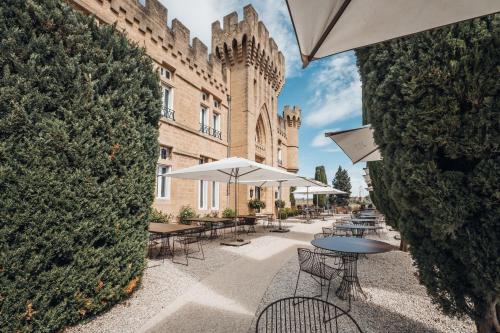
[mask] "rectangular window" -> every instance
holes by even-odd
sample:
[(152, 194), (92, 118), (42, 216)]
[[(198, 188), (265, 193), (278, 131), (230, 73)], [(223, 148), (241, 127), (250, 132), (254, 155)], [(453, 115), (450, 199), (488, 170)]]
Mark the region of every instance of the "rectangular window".
[(220, 131), (220, 114), (214, 112), (213, 115), (213, 127), (215, 131)]
[(202, 100), (204, 101), (208, 101), (208, 94), (204, 92), (202, 92)]
[[(208, 208), (208, 181), (199, 180), (198, 203), (198, 208), (201, 210), (207, 210)], [(199, 161), (199, 164), (203, 164), (207, 162), (206, 158), (202, 157)]]
[(206, 107), (202, 107), (200, 111), (200, 131), (204, 133), (208, 133), (208, 110)]
[(160, 69), (160, 76), (169, 80), (171, 79), (171, 72), (168, 70), (162, 67)]
[(160, 150), (160, 159), (169, 159), (171, 156), (171, 148), (169, 147), (161, 147)]
[(212, 207), (210, 208), (217, 210), (219, 209), (219, 198), (220, 194), (219, 187), (219, 183), (214, 181), (212, 183)]
[(157, 172), (157, 198), (161, 198), (166, 199), (170, 198), (170, 177), (165, 176), (171, 172), (171, 166), (162, 165), (158, 165)]
[(220, 109), (220, 101), (219, 101), (215, 99), (214, 100), (214, 107), (218, 109)]

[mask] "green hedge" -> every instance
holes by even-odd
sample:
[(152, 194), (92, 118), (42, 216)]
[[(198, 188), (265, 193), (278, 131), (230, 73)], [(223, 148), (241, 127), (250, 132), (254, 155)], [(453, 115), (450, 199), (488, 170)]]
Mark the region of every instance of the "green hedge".
[(157, 128), (161, 98), (158, 79), (150, 59), (112, 26), (98, 27), (92, 18), (77, 13), (61, 1), (51, 0), (26, 1), (3, 0), (0, 5), (0, 147), (0, 323), (1, 331), (52, 332), (102, 311), (132, 292), (139, 281), (144, 266), (147, 240), (146, 224), (152, 202), (157, 154)]
[(500, 15), (495, 15), (373, 46), (357, 52), (363, 88), (363, 106), (366, 120), (375, 127), (375, 140), (379, 144), (383, 157), (380, 165), (375, 165), (374, 189), (385, 191), (389, 199), (386, 203), (395, 205), (396, 224), (409, 244), (421, 284), (425, 285), (429, 294), (445, 313), (458, 316), (467, 315), (475, 321), (479, 332), (493, 332), (497, 330), (500, 311), (500, 192), (498, 183), (500, 178), (500, 95), (499, 75), (500, 61)]

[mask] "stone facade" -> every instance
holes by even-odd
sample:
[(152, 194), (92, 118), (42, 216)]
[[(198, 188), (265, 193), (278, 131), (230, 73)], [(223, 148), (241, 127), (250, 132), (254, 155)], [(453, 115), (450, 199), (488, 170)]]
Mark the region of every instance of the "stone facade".
[[(157, 66), (164, 92), (164, 100), (159, 128), (159, 142), (163, 150), (159, 153), (157, 186), (154, 207), (162, 211), (176, 215), (182, 205), (189, 205), (202, 214), (223, 210), (226, 206), (234, 207), (234, 187), (227, 191), (225, 184), (215, 184), (191, 180), (171, 179), (160, 175), (165, 172), (232, 156), (239, 156), (294, 172), (298, 172), (298, 130), (300, 126), (301, 112), (299, 107), (286, 107), (278, 116), (277, 99), (284, 82), (284, 58), (251, 4), (244, 7), (244, 19), (239, 21), (236, 11), (224, 17), (222, 28), (219, 21), (212, 23), (212, 49), (210, 55), (206, 45), (197, 38), (190, 39), (190, 30), (177, 20), (173, 19), (171, 27), (167, 26), (167, 9), (156, 0), (67, 0), (74, 8), (94, 16), (102, 24), (116, 23), (118, 28), (126, 33), (131, 40), (143, 47)], [(239, 186), (239, 212), (246, 213), (251, 193), (256, 196), (258, 190), (245, 186)], [(266, 203), (266, 212), (273, 212), (277, 189), (263, 189), (259, 195)], [(284, 189), (282, 198), (288, 200), (288, 189)]]

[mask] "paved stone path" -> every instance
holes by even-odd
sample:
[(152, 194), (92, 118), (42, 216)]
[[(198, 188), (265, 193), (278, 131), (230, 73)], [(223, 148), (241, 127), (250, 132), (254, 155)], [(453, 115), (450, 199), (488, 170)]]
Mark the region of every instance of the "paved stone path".
[(141, 332), (247, 332), (251, 324), (258, 306), (262, 298), (273, 278), (280, 269), (292, 256), (296, 256), (296, 247), (309, 246), (314, 233), (320, 231), (322, 226), (330, 223), (326, 222), (319, 222), (311, 225), (301, 224), (293, 225), (291, 233), (283, 234), (267, 234), (275, 239), (267, 245), (254, 247), (253, 243), (246, 245), (245, 254), (240, 258), (224, 266), (190, 288), (157, 314), (142, 327)]

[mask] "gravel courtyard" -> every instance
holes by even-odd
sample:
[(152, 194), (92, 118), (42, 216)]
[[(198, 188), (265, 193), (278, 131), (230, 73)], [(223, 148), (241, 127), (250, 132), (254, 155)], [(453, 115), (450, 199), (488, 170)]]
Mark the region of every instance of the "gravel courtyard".
[[(298, 269), (296, 247), (309, 247), (314, 233), (321, 232), (321, 227), (331, 225), (331, 221), (316, 221), (312, 224), (290, 223), (291, 232), (283, 234), (269, 233), (260, 226), (257, 233), (244, 237), (252, 240), (251, 244), (238, 248), (219, 246), (219, 240), (208, 241), (204, 244), (205, 260), (189, 259), (189, 266), (174, 264), (169, 260), (149, 260), (140, 288), (127, 300), (88, 322), (66, 329), (66, 333), (87, 332), (209, 332), (253, 332), (256, 318), (265, 305), (277, 299), (293, 295)], [(351, 313), (365, 332), (471, 332), (476, 329), (470, 320), (449, 318), (439, 313), (426, 294), (425, 288), (418, 284), (410, 255), (399, 250), (370, 256), (359, 261), (358, 272), (361, 284), (368, 297), (366, 301), (354, 301)], [(304, 274), (299, 285), (299, 296), (311, 296), (318, 294), (319, 286)], [(398, 241), (394, 239), (396, 232), (385, 230), (378, 236), (368, 236), (397, 245)], [(331, 294), (330, 302), (347, 309), (347, 304)]]

